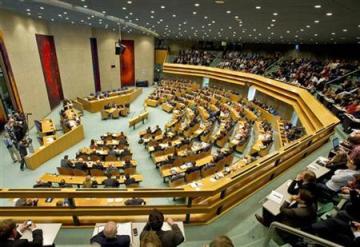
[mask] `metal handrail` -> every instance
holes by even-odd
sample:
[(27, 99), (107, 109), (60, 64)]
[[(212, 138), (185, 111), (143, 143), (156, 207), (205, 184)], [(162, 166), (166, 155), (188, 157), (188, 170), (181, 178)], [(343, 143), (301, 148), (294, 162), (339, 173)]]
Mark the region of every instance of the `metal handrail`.
[(352, 71), (342, 76), (336, 78), (324, 84), (327, 85), (328, 85), (340, 80), (347, 77), (360, 71), (360, 69), (359, 69)]
[(274, 237), (275, 230), (281, 230), (286, 232), (292, 235), (296, 235), (296, 236), (308, 239), (322, 246), (329, 247), (341, 247), (343, 246), (335, 243), (319, 237), (305, 232), (300, 230), (278, 222), (273, 222), (270, 226), (269, 230), (264, 242), (264, 247), (268, 247), (271, 239), (273, 235)]

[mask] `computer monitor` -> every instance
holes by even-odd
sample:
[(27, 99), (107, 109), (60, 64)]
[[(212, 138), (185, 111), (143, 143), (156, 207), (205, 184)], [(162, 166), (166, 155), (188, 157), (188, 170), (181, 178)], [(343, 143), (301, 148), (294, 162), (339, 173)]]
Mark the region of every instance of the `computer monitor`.
[(339, 138), (335, 137), (337, 138), (334, 138), (332, 141), (334, 150), (337, 150), (339, 148), (340, 142), (339, 143)]

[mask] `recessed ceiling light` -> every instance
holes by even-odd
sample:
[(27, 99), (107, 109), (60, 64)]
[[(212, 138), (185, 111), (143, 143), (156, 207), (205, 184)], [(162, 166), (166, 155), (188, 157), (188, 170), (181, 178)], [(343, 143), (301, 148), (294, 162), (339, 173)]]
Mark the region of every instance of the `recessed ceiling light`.
[(271, 28), (272, 27), (276, 26), (274, 24), (270, 24)]
[(319, 20), (315, 20), (314, 23), (319, 23)]
[(195, 7), (199, 7), (201, 5), (199, 3), (195, 3), (194, 5)]
[(335, 35), (337, 34), (333, 32), (332, 34), (331, 32), (331, 35)]
[(39, 9), (44, 10), (44, 7), (42, 6), (39, 7), (41, 8)]
[(122, 7), (123, 10), (126, 10), (126, 7)]
[(81, 0), (81, 2), (85, 2), (85, 0)]
[(232, 12), (229, 10), (227, 10), (226, 13), (229, 14)]
[(69, 17), (64, 18), (67, 20), (69, 20)]
[(41, 17), (43, 16), (38, 16), (39, 19), (43, 18)]
[(163, 5), (162, 4), (161, 9), (164, 9), (166, 7)]
[(256, 6), (255, 8), (259, 10), (261, 9), (261, 6)]
[(153, 10), (149, 11), (153, 14), (156, 12)]
[(68, 13), (65, 11), (62, 13), (66, 15)]
[(274, 12), (273, 15), (276, 16), (279, 14), (276, 12)]
[(349, 31), (346, 29), (341, 30), (344, 32), (345, 32)]
[(52, 19), (51, 17), (51, 21), (54, 21), (53, 17)]
[(315, 6), (313, 7), (318, 9), (322, 7), (321, 5), (313, 5)]
[(57, 15), (60, 17), (62, 17), (62, 15), (60, 14)]
[(304, 32), (304, 29), (300, 29), (301, 32)]
[(215, 3), (220, 4), (224, 4), (224, 0), (216, 0)]
[(32, 14), (30, 12), (26, 14), (30, 16)]
[(194, 10), (193, 15), (196, 15), (198, 13), (195, 11)]
[(330, 16), (334, 15), (330, 12), (326, 13), (326, 16)]
[(318, 34), (314, 34), (315, 37), (319, 35)]
[(103, 14), (107, 14), (106, 13), (105, 9), (104, 11), (102, 11)]
[(204, 16), (204, 19), (208, 19), (208, 17), (206, 16)]
[(83, 20), (79, 21), (83, 23), (85, 21)]
[(30, 9), (26, 9), (27, 13), (28, 12), (32, 11)]
[(132, 1), (127, 1), (127, 4), (132, 4)]
[(130, 11), (129, 15), (133, 15), (132, 11), (131, 13)]
[(311, 26), (310, 25), (306, 25), (306, 28), (310, 28)]
[(88, 8), (88, 6), (87, 5), (83, 5), (84, 8)]
[(173, 14), (172, 17), (175, 18), (176, 16), (176, 14)]
[(154, 17), (155, 16), (151, 16), (149, 17), (153, 19)]

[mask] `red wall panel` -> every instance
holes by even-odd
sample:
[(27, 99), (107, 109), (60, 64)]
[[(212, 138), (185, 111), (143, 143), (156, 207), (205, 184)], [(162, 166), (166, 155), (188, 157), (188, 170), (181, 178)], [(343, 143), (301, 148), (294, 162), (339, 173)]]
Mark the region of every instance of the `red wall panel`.
[(54, 40), (53, 36), (36, 34), (36, 38), (42, 67), (46, 86), (50, 105), (51, 109), (52, 109), (58, 105), (64, 97), (63, 98), (63, 93), (60, 76), (58, 65), (56, 52)]
[(132, 40), (122, 40), (120, 43), (126, 47), (124, 51), (120, 56), (121, 72), (121, 80), (122, 86), (131, 86), (135, 85), (135, 70), (134, 65), (135, 61), (134, 46), (134, 41)]

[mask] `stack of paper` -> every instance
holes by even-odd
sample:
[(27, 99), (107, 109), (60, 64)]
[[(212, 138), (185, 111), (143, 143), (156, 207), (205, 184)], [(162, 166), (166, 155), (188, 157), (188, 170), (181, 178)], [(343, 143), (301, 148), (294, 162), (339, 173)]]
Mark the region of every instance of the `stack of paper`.
[(281, 193), (274, 191), (273, 190), (267, 198), (272, 201), (276, 203), (281, 204), (281, 203), (283, 199), (283, 195)]

